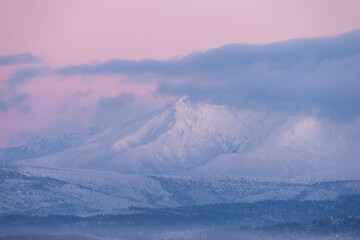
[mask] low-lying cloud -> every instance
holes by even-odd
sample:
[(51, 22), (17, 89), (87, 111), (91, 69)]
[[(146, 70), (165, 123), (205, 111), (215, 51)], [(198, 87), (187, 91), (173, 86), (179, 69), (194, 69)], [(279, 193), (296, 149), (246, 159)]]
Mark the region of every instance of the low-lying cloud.
[(128, 76), (129, 81), (152, 81), (158, 83), (157, 94), (164, 95), (187, 95), (195, 99), (205, 99), (222, 104), (231, 104), (241, 107), (257, 107), (287, 111), (312, 111), (334, 119), (347, 120), (356, 118), (360, 113), (360, 31), (357, 31), (334, 37), (293, 40), (263, 45), (252, 45), (232, 44), (202, 52), (197, 52), (184, 57), (166, 61), (152, 60), (130, 61), (117, 59), (97, 64), (64, 66), (55, 70), (56, 73), (64, 76), (75, 75), (110, 75), (119, 74)]

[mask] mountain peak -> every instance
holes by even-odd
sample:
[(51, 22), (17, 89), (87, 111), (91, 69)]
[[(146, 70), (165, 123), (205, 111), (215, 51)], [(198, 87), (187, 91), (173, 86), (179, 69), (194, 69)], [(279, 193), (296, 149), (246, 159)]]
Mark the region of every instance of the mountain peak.
[(181, 97), (176, 100), (172, 105), (173, 106), (183, 106), (189, 103), (190, 101), (189, 97), (185, 95)]
[(185, 95), (176, 100), (175, 102), (170, 105), (168, 109), (172, 112), (177, 115), (179, 114), (181, 115), (185, 114), (188, 110), (190, 106), (191, 102), (188, 96)]
[(176, 102), (184, 102), (189, 100), (189, 96), (185, 95), (182, 96), (175, 101)]

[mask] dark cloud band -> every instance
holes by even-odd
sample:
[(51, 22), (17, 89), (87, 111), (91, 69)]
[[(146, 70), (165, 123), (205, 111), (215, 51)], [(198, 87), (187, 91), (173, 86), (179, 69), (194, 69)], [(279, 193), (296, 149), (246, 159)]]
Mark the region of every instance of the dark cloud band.
[(353, 118), (360, 115), (360, 30), (334, 37), (293, 40), (263, 45), (248, 45), (232, 44), (202, 52), (198, 52), (182, 58), (166, 61), (148, 60), (136, 61), (116, 60), (90, 65), (77, 65), (67, 66), (57, 69), (55, 73), (66, 76), (77, 74), (99, 74), (103, 75), (120, 74), (127, 75), (131, 80), (154, 81), (158, 83), (157, 93), (168, 95), (187, 95), (195, 99), (209, 99), (216, 103), (234, 104), (243, 107), (252, 107), (257, 106), (288, 111), (305, 111), (314, 110), (332, 117), (346, 119)]

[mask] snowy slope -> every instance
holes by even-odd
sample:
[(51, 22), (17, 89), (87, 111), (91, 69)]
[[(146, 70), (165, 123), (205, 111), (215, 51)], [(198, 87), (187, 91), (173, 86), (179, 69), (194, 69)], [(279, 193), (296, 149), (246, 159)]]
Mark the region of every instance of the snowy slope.
[(94, 127), (83, 133), (65, 134), (64, 133), (52, 134), (37, 137), (31, 140), (22, 146), (3, 149), (0, 150), (0, 161), (7, 163), (13, 161), (34, 158), (44, 156), (63, 151), (68, 148), (74, 147), (79, 145), (83, 143), (88, 139), (92, 137), (101, 131), (99, 127)]
[[(241, 149), (235, 153), (228, 153), (217, 156), (203, 165), (188, 172), (191, 175), (218, 175), (222, 176), (235, 175), (258, 177), (288, 177), (305, 176), (310, 177), (323, 176), (336, 178), (347, 177), (359, 177), (360, 167), (360, 152), (349, 150), (347, 144), (352, 145), (352, 143), (346, 143), (343, 137), (339, 131), (335, 129), (329, 129), (322, 124), (316, 118), (307, 116), (288, 117), (282, 124), (272, 128), (268, 136), (260, 142), (245, 150)], [(252, 137), (255, 138), (256, 132)]]
[(248, 138), (251, 129), (257, 120), (257, 116), (248, 111), (238, 112), (224, 106), (217, 106), (205, 104), (194, 104), (182, 98), (165, 109), (149, 116), (114, 128), (109, 128), (102, 131), (78, 145), (67, 148), (62, 151), (30, 159), (27, 156), (17, 161), (18, 164), (24, 164), (51, 167), (65, 167), (107, 170), (108, 169), (117, 170), (124, 173), (141, 173), (148, 174), (169, 173), (202, 165), (210, 159), (223, 153), (236, 150), (239, 145)]
[(213, 105), (202, 103), (192, 103), (184, 96), (164, 109), (139, 119), (111, 128), (100, 129), (86, 133), (70, 135), (60, 135), (56, 137), (44, 137), (31, 141), (25, 145), (18, 148), (0, 150), (0, 161), (5, 162), (26, 165), (49, 167), (74, 168), (117, 171), (123, 173), (189, 175), (201, 176), (208, 175), (234, 175), (260, 177), (284, 177), (307, 176), (356, 177), (360, 171), (360, 146), (358, 142), (352, 143), (345, 137), (339, 129), (329, 127), (314, 116), (289, 116), (281, 114), (271, 114), (258, 111), (237, 110), (227, 106)]
[(19, 214), (34, 215), (65, 214), (78, 215), (112, 214), (136, 211), (130, 207), (150, 208), (188, 206), (224, 203), (248, 203), (267, 200), (287, 200), (292, 199), (301, 201), (310, 200), (318, 201), (323, 200), (334, 200), (341, 196), (360, 195), (360, 180), (331, 181), (327, 180), (319, 181), (272, 179), (257, 179), (237, 177), (169, 177), (134, 175), (127, 175), (113, 172), (73, 169), (54, 169), (26, 167), (2, 166), (0, 170), (0, 215)]

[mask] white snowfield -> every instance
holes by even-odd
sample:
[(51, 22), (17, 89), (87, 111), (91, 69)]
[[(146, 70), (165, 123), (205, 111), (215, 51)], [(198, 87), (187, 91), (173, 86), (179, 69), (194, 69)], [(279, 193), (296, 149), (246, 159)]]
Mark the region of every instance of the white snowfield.
[[(20, 147), (0, 150), (0, 162), (19, 165), (65, 168), (89, 169), (106, 171), (110, 170), (126, 174), (150, 174), (200, 176), (237, 176), (260, 177), (325, 177), (338, 178), (359, 177), (360, 169), (360, 143), (357, 137), (350, 138), (351, 129), (341, 129), (314, 116), (300, 115), (271, 114), (266, 112), (234, 109), (228, 106), (193, 103), (184, 97), (164, 109), (147, 116), (112, 128), (94, 128), (84, 133), (68, 135), (64, 134), (51, 135), (37, 138)], [(355, 124), (355, 129), (360, 129), (360, 122)]]
[(334, 200), (340, 196), (351, 196), (360, 194), (360, 180), (322, 180), (317, 181), (302, 179), (261, 179), (237, 177), (183, 177), (131, 175), (114, 172), (74, 169), (65, 169), (30, 167), (1, 166), (0, 171), (0, 216), (15, 214), (36, 215), (73, 215), (86, 216), (100, 214), (134, 213), (142, 210), (137, 208), (157, 208), (202, 205), (208, 204), (250, 202), (270, 200), (313, 200), (317, 201), (324, 200)]

